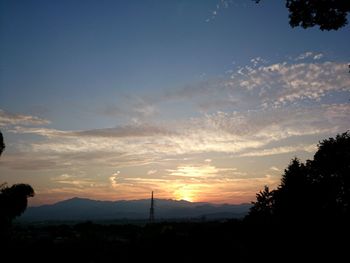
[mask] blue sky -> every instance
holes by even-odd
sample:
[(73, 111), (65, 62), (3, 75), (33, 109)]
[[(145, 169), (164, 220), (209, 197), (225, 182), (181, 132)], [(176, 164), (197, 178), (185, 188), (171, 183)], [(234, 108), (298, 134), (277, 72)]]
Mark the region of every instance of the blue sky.
[(284, 6), (284, 1), (263, 1), (258, 5), (253, 1), (197, 1), (1, 1), (0, 50), (0, 123), (7, 147), (1, 159), (0, 179), (9, 183), (28, 182), (38, 191), (33, 204), (52, 202), (74, 196), (107, 199), (132, 199), (148, 197), (150, 191), (155, 190), (159, 197), (204, 201), (237, 203), (252, 200), (255, 192), (265, 184), (276, 185), (283, 170), (291, 158), (298, 156), (304, 160), (312, 157), (318, 141), (349, 129), (350, 75), (346, 73), (350, 55), (350, 26), (334, 31), (321, 31), (317, 28), (291, 28), (288, 23), (288, 11)]

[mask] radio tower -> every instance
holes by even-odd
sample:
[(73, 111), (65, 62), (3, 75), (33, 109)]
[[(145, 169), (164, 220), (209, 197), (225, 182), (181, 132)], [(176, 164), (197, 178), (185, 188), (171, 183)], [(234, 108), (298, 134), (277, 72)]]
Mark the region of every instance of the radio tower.
[(150, 211), (150, 215), (149, 219), (150, 223), (153, 223), (154, 221), (154, 201), (153, 196), (153, 192), (152, 190), (151, 203)]

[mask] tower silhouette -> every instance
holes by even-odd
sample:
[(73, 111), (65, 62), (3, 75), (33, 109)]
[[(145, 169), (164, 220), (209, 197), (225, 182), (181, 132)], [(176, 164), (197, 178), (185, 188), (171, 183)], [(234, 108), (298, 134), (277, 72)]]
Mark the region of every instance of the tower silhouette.
[(150, 223), (153, 223), (154, 221), (154, 201), (153, 196), (153, 192), (152, 190), (151, 200), (150, 215), (149, 219)]

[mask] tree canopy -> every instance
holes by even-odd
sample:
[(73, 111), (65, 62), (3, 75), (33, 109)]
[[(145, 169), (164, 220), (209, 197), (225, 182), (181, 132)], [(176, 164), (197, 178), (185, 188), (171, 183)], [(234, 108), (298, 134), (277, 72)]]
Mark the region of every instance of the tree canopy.
[(2, 133), (1, 132), (0, 130), (0, 157), (2, 153), (5, 148), (5, 146)]
[[(293, 27), (300, 26), (304, 28), (307, 28), (315, 26), (319, 26), (321, 30), (336, 30), (344, 26), (348, 23), (347, 19), (347, 15), (350, 11), (350, 0), (286, 0), (286, 6), (289, 11), (289, 24)], [(258, 3), (262, 0), (255, 0), (256, 3)]]
[(350, 132), (345, 132), (347, 133), (339, 134), (334, 138), (329, 138), (319, 143), (318, 148), (313, 160), (308, 160), (305, 164), (296, 158), (292, 160), (282, 176), (280, 185), (275, 190), (271, 191), (267, 187), (257, 195), (248, 217), (264, 221), (269, 220), (297, 220), (298, 218), (309, 219), (321, 218), (326, 219), (331, 219), (348, 218), (350, 215)]
[(2, 184), (0, 187), (0, 201), (1, 217), (1, 221), (12, 221), (15, 217), (19, 216), (24, 212), (27, 207), (28, 202), (26, 198), (34, 196), (34, 191), (32, 187), (28, 184), (15, 184), (10, 187), (7, 186), (7, 184)]
[[(28, 202), (27, 199), (29, 197), (33, 197), (35, 193), (32, 187), (28, 184), (15, 184), (10, 187), (9, 188), (5, 182), (0, 185), (0, 228), (4, 227), (8, 227), (13, 219), (18, 216), (19, 216), (24, 212), (27, 207)], [(5, 146), (2, 134), (0, 131), (0, 155), (5, 147)]]

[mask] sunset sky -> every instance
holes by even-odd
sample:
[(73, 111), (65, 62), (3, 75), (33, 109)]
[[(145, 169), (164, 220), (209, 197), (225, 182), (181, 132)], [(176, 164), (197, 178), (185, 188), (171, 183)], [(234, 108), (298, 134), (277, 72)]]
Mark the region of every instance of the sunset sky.
[(6, 148), (0, 159), (0, 183), (30, 183), (37, 195), (30, 199), (30, 205), (52, 203), (76, 196), (104, 200), (138, 199), (149, 198), (153, 189), (155, 197), (219, 203), (240, 203), (253, 201), (256, 193), (265, 185), (276, 186), (283, 171), (293, 157), (297, 156), (303, 161), (313, 157), (319, 141), (350, 129), (350, 25), (335, 31), (320, 31), (317, 27), (308, 29), (291, 28), (288, 23), (288, 11), (284, 5), (285, 1), (261, 1), (259, 5), (247, 0), (190, 0), (60, 1), (35, 0), (11, 1), (0, 0), (0, 129), (4, 136)]

